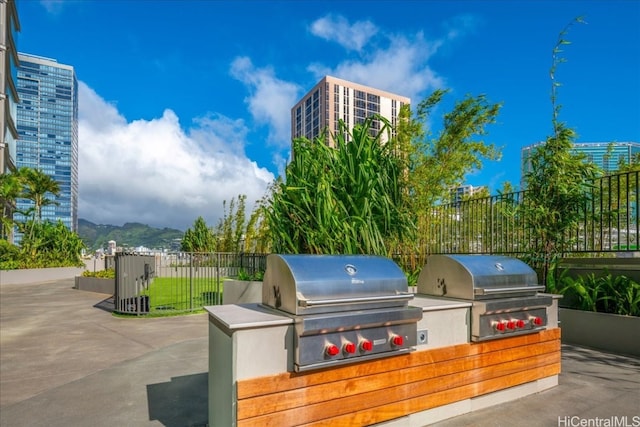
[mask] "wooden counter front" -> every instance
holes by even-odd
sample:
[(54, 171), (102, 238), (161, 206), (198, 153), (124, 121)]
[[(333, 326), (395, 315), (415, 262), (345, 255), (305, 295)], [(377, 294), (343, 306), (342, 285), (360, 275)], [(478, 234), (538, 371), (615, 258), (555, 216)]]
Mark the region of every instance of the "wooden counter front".
[(478, 343), (472, 343), (419, 351), (378, 360), (305, 373), (284, 373), (270, 376), (237, 381), (237, 426), (335, 426), (339, 425), (364, 426), (382, 422), (494, 392), (559, 374), (561, 361), (560, 344), (560, 329), (556, 328), (538, 333)]

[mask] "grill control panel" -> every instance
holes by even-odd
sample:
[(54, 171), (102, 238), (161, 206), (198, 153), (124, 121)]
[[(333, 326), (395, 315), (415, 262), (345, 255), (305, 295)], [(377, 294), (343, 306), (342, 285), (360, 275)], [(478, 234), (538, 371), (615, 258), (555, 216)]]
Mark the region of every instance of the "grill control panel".
[(408, 323), (384, 327), (380, 327), (331, 333), (318, 335), (300, 336), (296, 337), (296, 343), (297, 361), (294, 367), (296, 371), (304, 371), (338, 364), (356, 362), (360, 360), (367, 360), (399, 354), (411, 351), (415, 349), (417, 338), (417, 323)]
[(477, 341), (499, 338), (509, 335), (517, 335), (535, 332), (545, 329), (547, 322), (546, 308), (536, 308), (534, 309), (526, 309), (518, 311), (498, 312), (489, 313), (479, 316), (479, 323), (472, 328), (472, 340)]

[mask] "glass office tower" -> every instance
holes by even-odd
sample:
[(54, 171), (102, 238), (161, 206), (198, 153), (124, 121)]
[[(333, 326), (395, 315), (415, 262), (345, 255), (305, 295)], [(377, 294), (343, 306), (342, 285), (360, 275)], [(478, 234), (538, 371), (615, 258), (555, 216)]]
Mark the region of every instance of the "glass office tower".
[[(16, 167), (28, 167), (41, 170), (58, 182), (60, 187), (60, 195), (55, 200), (57, 204), (42, 207), (42, 219), (54, 221), (60, 220), (73, 231), (77, 231), (78, 183), (78, 88), (74, 67), (58, 63), (53, 59), (20, 53), (17, 80), (17, 88), (20, 99), (17, 110), (17, 127), (19, 138), (17, 146)], [(24, 211), (33, 205), (31, 201), (20, 199), (17, 203), (17, 208)], [(14, 217), (20, 221), (26, 219), (19, 214)]]
[[(628, 164), (640, 154), (640, 142), (594, 142), (592, 143), (574, 143), (572, 150), (575, 153), (581, 153), (586, 156), (585, 160), (593, 163), (599, 167), (605, 174), (615, 173), (619, 168), (619, 164)], [(524, 177), (531, 171), (530, 157), (534, 149), (545, 143), (541, 142), (529, 146), (523, 147), (521, 158), (522, 164), (521, 168), (522, 178), (521, 187), (525, 187)]]

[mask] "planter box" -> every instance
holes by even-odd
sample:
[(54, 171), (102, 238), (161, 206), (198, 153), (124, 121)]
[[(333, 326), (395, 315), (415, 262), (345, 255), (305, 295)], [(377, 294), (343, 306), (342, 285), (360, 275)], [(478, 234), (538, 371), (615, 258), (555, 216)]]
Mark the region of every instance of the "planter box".
[(15, 284), (13, 285), (20, 284), (39, 283), (58, 280), (70, 279), (80, 274), (84, 271), (84, 267), (61, 267), (57, 268), (26, 269), (10, 270), (0, 270), (0, 284), (4, 285)]
[(262, 281), (246, 281), (231, 279), (224, 280), (223, 297), (222, 304), (234, 304), (257, 303), (262, 303)]
[(113, 295), (115, 292), (115, 279), (111, 278), (101, 278), (91, 277), (75, 276), (75, 289), (106, 294)]
[(640, 317), (628, 316), (560, 308), (559, 313), (563, 342), (585, 346), (620, 354), (640, 356)]

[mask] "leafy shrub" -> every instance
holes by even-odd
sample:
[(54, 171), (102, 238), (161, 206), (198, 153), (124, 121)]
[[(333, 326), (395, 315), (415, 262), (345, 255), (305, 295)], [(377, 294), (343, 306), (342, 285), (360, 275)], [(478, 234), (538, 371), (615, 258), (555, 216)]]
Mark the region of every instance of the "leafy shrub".
[(85, 247), (80, 237), (69, 229), (60, 221), (55, 223), (50, 221), (38, 222), (32, 220), (18, 226), (23, 234), (22, 242), (20, 247), (10, 244), (6, 239), (0, 239), (0, 268), (4, 270), (13, 269), (40, 268), (60, 267), (83, 266), (84, 264), (81, 259), (81, 250)]
[(108, 269), (97, 271), (91, 271), (87, 270), (83, 271), (82, 276), (85, 277), (106, 278), (115, 278), (115, 270), (111, 268), (112, 269)]
[(6, 270), (17, 269), (20, 265), (19, 261), (20, 253), (20, 249), (16, 246), (3, 239), (0, 239), (0, 270)]
[(594, 274), (573, 278), (563, 275), (558, 280), (557, 292), (564, 296), (563, 306), (582, 310), (633, 316), (640, 316), (640, 284), (625, 275), (614, 275), (606, 272), (602, 277)]
[(249, 273), (243, 269), (239, 269), (236, 278), (237, 280), (248, 281), (263, 281), (264, 273), (265, 272), (259, 271), (258, 271), (252, 274)]

